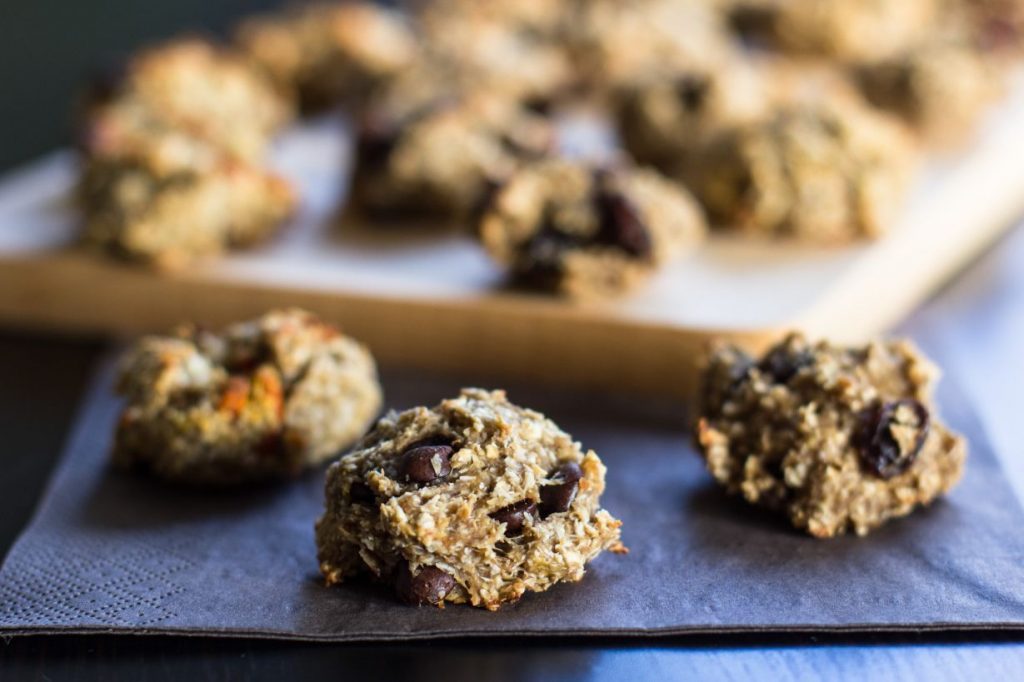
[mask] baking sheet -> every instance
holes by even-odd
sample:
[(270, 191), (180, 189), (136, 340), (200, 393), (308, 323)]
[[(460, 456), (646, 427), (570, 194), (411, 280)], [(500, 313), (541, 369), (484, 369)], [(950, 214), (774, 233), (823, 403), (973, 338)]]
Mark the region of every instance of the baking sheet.
[[(83, 633), (165, 633), (348, 641), (503, 635), (651, 635), (705, 632), (889, 631), (1024, 629), (1024, 515), (962, 393), (947, 379), (939, 396), (948, 422), (970, 438), (971, 452), (966, 477), (949, 498), (865, 537), (818, 541), (793, 532), (782, 522), (725, 497), (712, 483), (687, 441), (680, 403), (509, 386), (510, 399), (542, 410), (604, 459), (609, 469), (605, 506), (621, 518), (629, 556), (601, 555), (581, 583), (561, 585), (493, 613), (468, 607), (413, 608), (397, 603), (386, 589), (362, 583), (326, 589), (317, 575), (312, 525), (322, 506), (322, 472), (314, 472), (291, 484), (231, 492), (189, 491), (108, 469), (106, 458), (119, 404), (110, 394), (111, 369), (108, 362), (91, 391), (63, 459), (32, 524), (15, 545), (0, 571), (0, 634)], [(388, 405), (399, 407), (435, 403), (468, 382), (404, 373), (384, 375)]]

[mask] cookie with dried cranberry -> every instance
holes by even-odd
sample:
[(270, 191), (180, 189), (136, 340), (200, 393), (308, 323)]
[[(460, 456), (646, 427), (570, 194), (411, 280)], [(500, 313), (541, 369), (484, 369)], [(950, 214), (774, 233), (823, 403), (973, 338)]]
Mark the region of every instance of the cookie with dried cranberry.
[(408, 98), (387, 99), (366, 113), (359, 130), (352, 192), (353, 208), (359, 215), (380, 220), (427, 220), (455, 222), (465, 219), (475, 210), (491, 186), (506, 179), (526, 160), (547, 154), (554, 144), (554, 131), (546, 120), (503, 98), (485, 94), (438, 100), (409, 86)]
[(325, 512), (315, 526), (320, 569), (329, 586), (363, 574), (392, 584), (400, 598), (410, 604), (469, 604), (490, 609), (518, 600), (527, 592), (541, 592), (560, 582), (577, 582), (583, 577), (586, 564), (604, 550), (625, 552), (619, 540), (621, 523), (600, 507), (606, 469), (594, 451), (587, 451), (542, 414), (510, 403), (503, 392), (467, 389), (431, 408), (418, 407), (385, 415), (351, 453), (332, 465), (327, 474)]
[(911, 343), (903, 341), (874, 342), (862, 347), (837, 347), (826, 342), (812, 343), (794, 333), (755, 359), (735, 347), (721, 346), (712, 353), (704, 370), (698, 412), (697, 440), (710, 473), (729, 493), (742, 496), (747, 502), (785, 514), (796, 528), (823, 539), (850, 531), (862, 536), (893, 518), (904, 516), (948, 492), (962, 476), (966, 455), (966, 443), (941, 422), (931, 395), (938, 371)]
[(275, 14), (254, 17), (243, 22), (236, 31), (235, 42), (244, 53), (284, 88), (297, 93), (304, 110), (311, 111), (341, 103), (360, 104), (371, 90), (412, 64), (418, 53), (418, 42), (407, 19), (401, 14), (373, 3), (347, 2), (334, 5), (320, 4), (305, 5)]
[(770, 117), (731, 128), (705, 142), (696, 153), (687, 177), (716, 227), (769, 238), (783, 238), (823, 244), (837, 244), (880, 236), (892, 226), (908, 188), (916, 158), (914, 146), (906, 130), (893, 116), (870, 109), (852, 99), (836, 99), (827, 101), (787, 103)]
[(686, 67), (649, 73), (616, 89), (612, 98), (612, 109), (616, 127), (624, 147), (638, 163), (653, 166), (671, 176), (683, 176), (693, 161), (694, 154), (704, 141), (726, 128), (765, 116), (769, 107), (768, 81), (751, 64), (750, 60), (732, 55), (714, 66)]
[(509, 269), (510, 275), (518, 283), (574, 297), (600, 297), (623, 293), (649, 277), (656, 269), (702, 241), (706, 231), (702, 211), (685, 189), (650, 170), (625, 167), (599, 168), (580, 162), (549, 160), (526, 166), (493, 192), (481, 215), (479, 230), (483, 244), (494, 259)]
[(291, 476), (334, 456), (361, 436), (380, 410), (381, 392), (372, 355), (360, 344), (305, 311), (290, 309), (270, 312), (257, 319), (232, 325), (219, 334), (189, 325), (168, 336), (144, 337), (124, 356), (117, 390), (127, 401), (116, 430), (113, 460), (122, 466), (145, 469), (162, 478), (196, 485), (224, 485)]

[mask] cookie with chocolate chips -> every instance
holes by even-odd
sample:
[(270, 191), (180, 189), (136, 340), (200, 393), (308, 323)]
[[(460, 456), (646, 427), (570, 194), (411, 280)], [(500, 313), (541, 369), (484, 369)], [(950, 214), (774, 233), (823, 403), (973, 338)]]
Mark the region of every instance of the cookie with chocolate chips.
[(562, 581), (575, 582), (583, 577), (586, 564), (604, 550), (625, 552), (619, 540), (621, 523), (599, 506), (606, 470), (595, 452), (587, 451), (540, 413), (511, 404), (503, 392), (464, 388), (460, 395), (431, 408), (421, 407), (385, 415), (353, 451), (329, 468), (326, 489), (326, 511), (315, 527), (321, 571), (330, 585), (364, 573), (393, 585), (399, 597), (410, 604), (466, 603), (492, 610), (522, 597), (527, 592), (541, 592)]
[(961, 478), (966, 456), (966, 443), (939, 420), (930, 394), (938, 373), (913, 345), (905, 341), (874, 342), (860, 348), (842, 348), (823, 342), (812, 344), (794, 333), (757, 359), (729, 345), (715, 349), (703, 372), (697, 440), (710, 472), (730, 493), (742, 496), (748, 502), (786, 514), (796, 528), (823, 539), (851, 531), (862, 536), (890, 519), (903, 516), (945, 494)]
[(426, 220), (456, 221), (467, 218), (478, 205), (490, 186), (509, 177), (525, 160), (545, 155), (554, 145), (554, 130), (546, 120), (507, 100), (486, 94), (464, 97), (430, 99), (411, 85), (408, 97), (388, 97), (369, 110), (363, 118), (356, 149), (356, 166), (352, 189), (354, 210), (361, 217), (391, 221)]
[(770, 117), (731, 128), (701, 145), (688, 177), (715, 226), (748, 234), (833, 245), (882, 236), (892, 225), (909, 187), (916, 159), (914, 146), (905, 130), (892, 116), (872, 110), (852, 99), (836, 98), (828, 101), (788, 103)]
[(145, 337), (124, 357), (118, 388), (127, 402), (117, 427), (113, 457), (117, 465), (145, 469), (161, 477), (192, 484), (223, 485), (294, 475), (331, 457), (361, 436), (380, 409), (381, 393), (372, 356), (362, 345), (307, 312), (293, 309), (273, 311), (255, 320), (236, 324), (218, 334), (193, 326), (185, 326), (171, 335)]
[(651, 170), (620, 167), (603, 169), (564, 160), (549, 160), (527, 166), (494, 191), (481, 216), (479, 229), (481, 240), (492, 257), (509, 268), (512, 277), (519, 283), (575, 297), (595, 297), (617, 294), (632, 288), (662, 265), (702, 241), (706, 230), (702, 213), (687, 191)]

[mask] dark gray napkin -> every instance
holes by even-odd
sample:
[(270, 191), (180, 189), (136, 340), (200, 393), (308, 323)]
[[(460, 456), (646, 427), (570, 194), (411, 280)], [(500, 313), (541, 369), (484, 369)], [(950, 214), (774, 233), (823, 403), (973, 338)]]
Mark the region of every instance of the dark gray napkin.
[[(966, 478), (949, 498), (861, 539), (814, 540), (794, 532), (783, 523), (726, 497), (712, 484), (686, 438), (680, 404), (535, 389), (510, 389), (512, 400), (540, 409), (605, 459), (609, 472), (605, 506), (624, 521), (624, 540), (631, 550), (629, 556), (601, 555), (581, 583), (562, 585), (492, 613), (468, 607), (412, 608), (397, 603), (386, 589), (362, 583), (326, 589), (317, 574), (312, 525), (322, 506), (322, 471), (290, 484), (237, 492), (205, 492), (180, 489), (108, 469), (106, 457), (119, 404), (109, 394), (109, 366), (92, 390), (67, 451), (35, 519), (11, 551), (0, 572), (0, 634), (87, 632), (173, 633), (336, 640), (380, 640), (476, 635), (641, 635), (713, 632), (1024, 629), (1024, 517), (975, 418), (947, 380), (941, 399), (947, 421), (970, 438), (971, 452)], [(458, 382), (408, 374), (386, 376), (387, 403), (396, 407), (435, 403), (458, 390)]]

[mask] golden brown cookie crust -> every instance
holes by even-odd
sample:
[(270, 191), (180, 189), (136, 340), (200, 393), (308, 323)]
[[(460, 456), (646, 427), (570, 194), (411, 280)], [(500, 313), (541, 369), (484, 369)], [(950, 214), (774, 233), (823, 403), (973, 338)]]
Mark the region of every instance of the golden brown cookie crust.
[(930, 394), (938, 372), (913, 345), (906, 341), (874, 342), (859, 348), (840, 348), (824, 342), (813, 344), (794, 333), (756, 360), (732, 346), (719, 347), (712, 353), (704, 370), (696, 439), (712, 476), (730, 493), (742, 496), (748, 502), (785, 514), (796, 528), (823, 539), (851, 531), (862, 536), (890, 519), (903, 516), (945, 494), (962, 476), (966, 455), (965, 441), (940, 422)]
[(362, 345), (304, 311), (293, 309), (270, 312), (256, 320), (235, 324), (219, 335), (193, 326), (183, 327), (171, 336), (142, 338), (123, 359), (118, 390), (128, 400), (117, 428), (113, 458), (118, 465), (144, 468), (163, 478), (197, 485), (226, 485), (264, 479), (292, 476), (335, 455), (362, 435), (379, 410), (382, 398), (373, 358)]
[(458, 397), (442, 401), (440, 405), (387, 413), (353, 451), (332, 466), (327, 477), (325, 513), (317, 523), (316, 532), (321, 571), (330, 585), (363, 573), (395, 584), (400, 597), (412, 603), (466, 603), (493, 610), (528, 593), (543, 591), (560, 581), (576, 582), (583, 577), (585, 565), (603, 550), (625, 551), (619, 540), (621, 522), (599, 507), (606, 469), (594, 451), (587, 451), (542, 414), (509, 403), (503, 391), (464, 389)]

